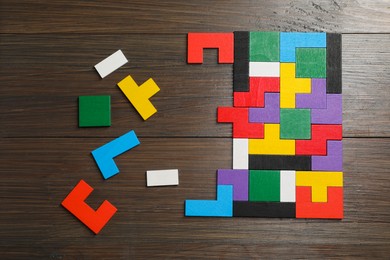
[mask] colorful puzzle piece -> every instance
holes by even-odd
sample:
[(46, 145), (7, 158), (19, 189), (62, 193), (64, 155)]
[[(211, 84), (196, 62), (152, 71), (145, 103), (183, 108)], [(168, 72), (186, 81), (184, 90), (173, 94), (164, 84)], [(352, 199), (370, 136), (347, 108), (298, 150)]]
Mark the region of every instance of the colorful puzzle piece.
[(218, 59), (219, 63), (233, 63), (234, 58), (233, 43), (233, 33), (188, 33), (188, 55), (187, 59), (188, 63), (203, 63), (203, 49), (208, 48), (214, 48), (218, 49)]
[(96, 127), (111, 126), (111, 111), (110, 96), (79, 96), (79, 127)]
[(114, 53), (102, 61), (95, 65), (95, 68), (101, 77), (102, 78), (106, 77), (107, 76), (128, 62), (127, 58), (126, 58), (121, 50), (119, 50)]
[[(233, 186), (233, 217), (277, 217), (300, 218), (330, 218), (339, 219), (343, 217), (342, 131), (341, 62), (341, 36), (337, 34), (318, 33), (234, 32), (233, 95), (233, 107), (218, 107), (218, 123), (233, 123), (232, 131), (233, 141), (233, 170), (218, 170), (218, 185), (229, 184)], [(213, 208), (217, 202), (201, 201), (195, 208), (209, 210), (209, 215), (216, 216)], [(202, 211), (196, 216), (208, 216), (208, 212)]]
[(102, 174), (104, 179), (107, 179), (119, 173), (119, 170), (115, 163), (114, 158), (119, 155), (139, 145), (140, 143), (134, 131), (132, 130), (127, 133), (92, 151), (92, 156), (93, 156), (98, 167)]
[(233, 185), (217, 185), (217, 200), (213, 201), (205, 200), (186, 200), (185, 205), (185, 216), (198, 216), (221, 217), (232, 217), (233, 213)]
[(150, 170), (146, 172), (146, 176), (147, 184), (148, 187), (153, 186), (165, 186), (178, 185), (179, 183), (179, 176), (178, 169), (172, 169), (168, 170)]
[(110, 203), (106, 199), (96, 211), (89, 206), (85, 201), (92, 192), (93, 188), (87, 184), (84, 180), (81, 180), (66, 197), (61, 204), (64, 207), (89, 228), (97, 235), (117, 211), (117, 209)]
[(122, 91), (138, 112), (144, 120), (146, 120), (158, 111), (156, 109), (152, 104), (149, 99), (154, 95), (160, 90), (158, 86), (152, 78), (149, 79), (140, 86), (139, 87), (130, 75), (129, 75), (117, 84)]

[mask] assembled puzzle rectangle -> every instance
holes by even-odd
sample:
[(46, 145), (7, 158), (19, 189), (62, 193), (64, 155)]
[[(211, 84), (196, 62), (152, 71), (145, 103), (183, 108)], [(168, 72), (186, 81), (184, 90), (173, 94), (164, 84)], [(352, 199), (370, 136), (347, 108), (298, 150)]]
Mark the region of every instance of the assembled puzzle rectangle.
[[(186, 216), (245, 217), (312, 218), (343, 219), (342, 130), (341, 35), (331, 33), (297, 32), (233, 32), (234, 39), (228, 38), (232, 33), (202, 33), (201, 37), (209, 42), (218, 42), (219, 45), (202, 45), (206, 48), (220, 48), (233, 45), (231, 56), (227, 54), (226, 49), (223, 55), (233, 57), (233, 107), (218, 107), (217, 122), (232, 124), (233, 152), (233, 169), (219, 169), (217, 179), (217, 201), (186, 201)], [(188, 42), (188, 56), (204, 55), (199, 49), (192, 48), (191, 39), (196, 38), (197, 33), (189, 33)], [(202, 46), (198, 40), (197, 45)]]

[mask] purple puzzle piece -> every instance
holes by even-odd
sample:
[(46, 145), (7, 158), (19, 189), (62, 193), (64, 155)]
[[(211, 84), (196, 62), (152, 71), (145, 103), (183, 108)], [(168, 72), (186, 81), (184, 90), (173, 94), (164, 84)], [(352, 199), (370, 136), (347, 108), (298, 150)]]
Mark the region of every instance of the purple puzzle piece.
[(342, 95), (340, 94), (327, 94), (326, 96), (327, 104), (326, 109), (311, 109), (311, 123), (314, 124), (342, 124)]
[(280, 121), (280, 94), (278, 93), (265, 93), (264, 100), (264, 108), (249, 108), (249, 122), (252, 123), (279, 123)]
[(327, 144), (327, 155), (325, 156), (312, 156), (312, 170), (329, 171), (342, 171), (343, 162), (342, 161), (342, 141), (328, 141)]
[(327, 107), (326, 100), (326, 79), (319, 79), (313, 78), (311, 81), (311, 93), (309, 94), (296, 94), (296, 108), (320, 108), (324, 109)]
[(248, 201), (248, 174), (249, 176), (248, 170), (223, 169), (219, 169), (217, 172), (217, 184), (220, 185), (233, 185), (233, 200), (236, 201)]

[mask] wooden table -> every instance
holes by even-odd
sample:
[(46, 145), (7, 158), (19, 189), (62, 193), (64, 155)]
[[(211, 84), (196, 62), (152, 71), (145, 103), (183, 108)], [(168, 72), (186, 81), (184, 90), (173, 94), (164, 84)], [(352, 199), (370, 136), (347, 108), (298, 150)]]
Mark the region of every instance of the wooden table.
[[(224, 259), (275, 258), (388, 258), (390, 254), (390, 88), (390, 2), (385, 0), (307, 1), (202, 1), (168, 1), (154, 0), (146, 1), (2, 0), (0, 4), (0, 123), (0, 168), (1, 172), (0, 259), (117, 259), (192, 258)], [(232, 105), (232, 65), (217, 65), (216, 50), (206, 50), (204, 65), (186, 65), (186, 33), (192, 31), (232, 31), (236, 30), (319, 31), (343, 33), (343, 55), (345, 220), (340, 221), (316, 220), (238, 218), (187, 218), (183, 216), (185, 199), (215, 199), (215, 169), (231, 167), (232, 157), (231, 125), (216, 123), (216, 107)], [(105, 198), (118, 207), (118, 212), (97, 236), (59, 205), (81, 178), (96, 189), (86, 201), (96, 209)], [(142, 145), (116, 158), (121, 174), (104, 181), (89, 152), (132, 129), (136, 130)], [(159, 112), (144, 122), (115, 84), (130, 74), (140, 83), (152, 77), (162, 89), (152, 100)], [(107, 128), (78, 128), (78, 95), (111, 94), (112, 104), (112, 126)], [(178, 168), (180, 172), (180, 185), (176, 187), (146, 188), (145, 170)], [(94, 64), (121, 48), (130, 61), (124, 67), (102, 80), (93, 68)]]

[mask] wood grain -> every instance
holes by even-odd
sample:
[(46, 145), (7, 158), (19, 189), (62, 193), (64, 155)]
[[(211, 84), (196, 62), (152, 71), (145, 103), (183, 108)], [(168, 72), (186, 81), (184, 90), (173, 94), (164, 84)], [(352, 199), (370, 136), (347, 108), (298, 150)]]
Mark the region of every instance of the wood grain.
[[(0, 199), (0, 259), (7, 259), (236, 259), (387, 259), (390, 254), (390, 132), (389, 128), (390, 118), (390, 6), (387, 0), (309, 0), (174, 1), (139, 1), (23, 0), (19, 1), (1, 0), (0, 5)], [(184, 218), (184, 199), (213, 199), (215, 195), (216, 169), (231, 167), (232, 159), (231, 125), (216, 123), (216, 107), (232, 104), (232, 65), (217, 65), (216, 50), (206, 50), (204, 65), (186, 65), (186, 33), (192, 31), (232, 31), (236, 30), (289, 31), (322, 31), (343, 33), (343, 109), (345, 217), (342, 221), (244, 218)], [(95, 208), (106, 198), (120, 210), (97, 237), (59, 204), (80, 179), (84, 179), (95, 189), (86, 202)], [(122, 173), (113, 178), (103, 181), (89, 151), (134, 128), (140, 138), (141, 145), (115, 159)], [(140, 83), (152, 77), (162, 89), (152, 100), (159, 112), (144, 122), (115, 85), (129, 73)], [(107, 94), (112, 96), (112, 126), (108, 128), (77, 128), (77, 96)], [(145, 170), (178, 168), (180, 172), (180, 186), (146, 188)], [(102, 81), (92, 66), (118, 49), (122, 49), (130, 62)]]
[[(0, 75), (7, 83), (6, 87), (0, 89), (0, 109), (8, 113), (2, 113), (0, 120), (6, 125), (1, 131), (2, 136), (12, 137), (73, 136), (118, 136), (129, 128), (136, 129), (141, 136), (180, 136), (229, 137), (232, 129), (229, 124), (217, 124), (215, 115), (217, 106), (228, 106), (232, 104), (232, 65), (216, 65), (216, 50), (206, 51), (205, 62), (202, 66), (186, 64), (186, 35), (102, 35), (98, 36), (67, 34), (48, 35), (4, 35), (0, 46), (7, 51), (1, 56)], [(390, 137), (388, 122), (390, 116), (390, 93), (388, 89), (388, 76), (390, 72), (390, 34), (368, 35), (343, 35), (343, 67), (344, 137)], [(104, 129), (77, 129), (77, 96), (92, 94), (112, 94), (113, 127)], [(130, 73), (140, 85), (151, 76), (162, 89), (152, 100), (159, 112), (156, 116), (144, 122), (115, 84)], [(114, 51), (111, 46), (121, 48), (130, 61), (118, 71), (102, 80), (92, 66)], [(151, 123), (160, 127), (150, 127)], [(101, 58), (95, 53), (102, 53)]]

